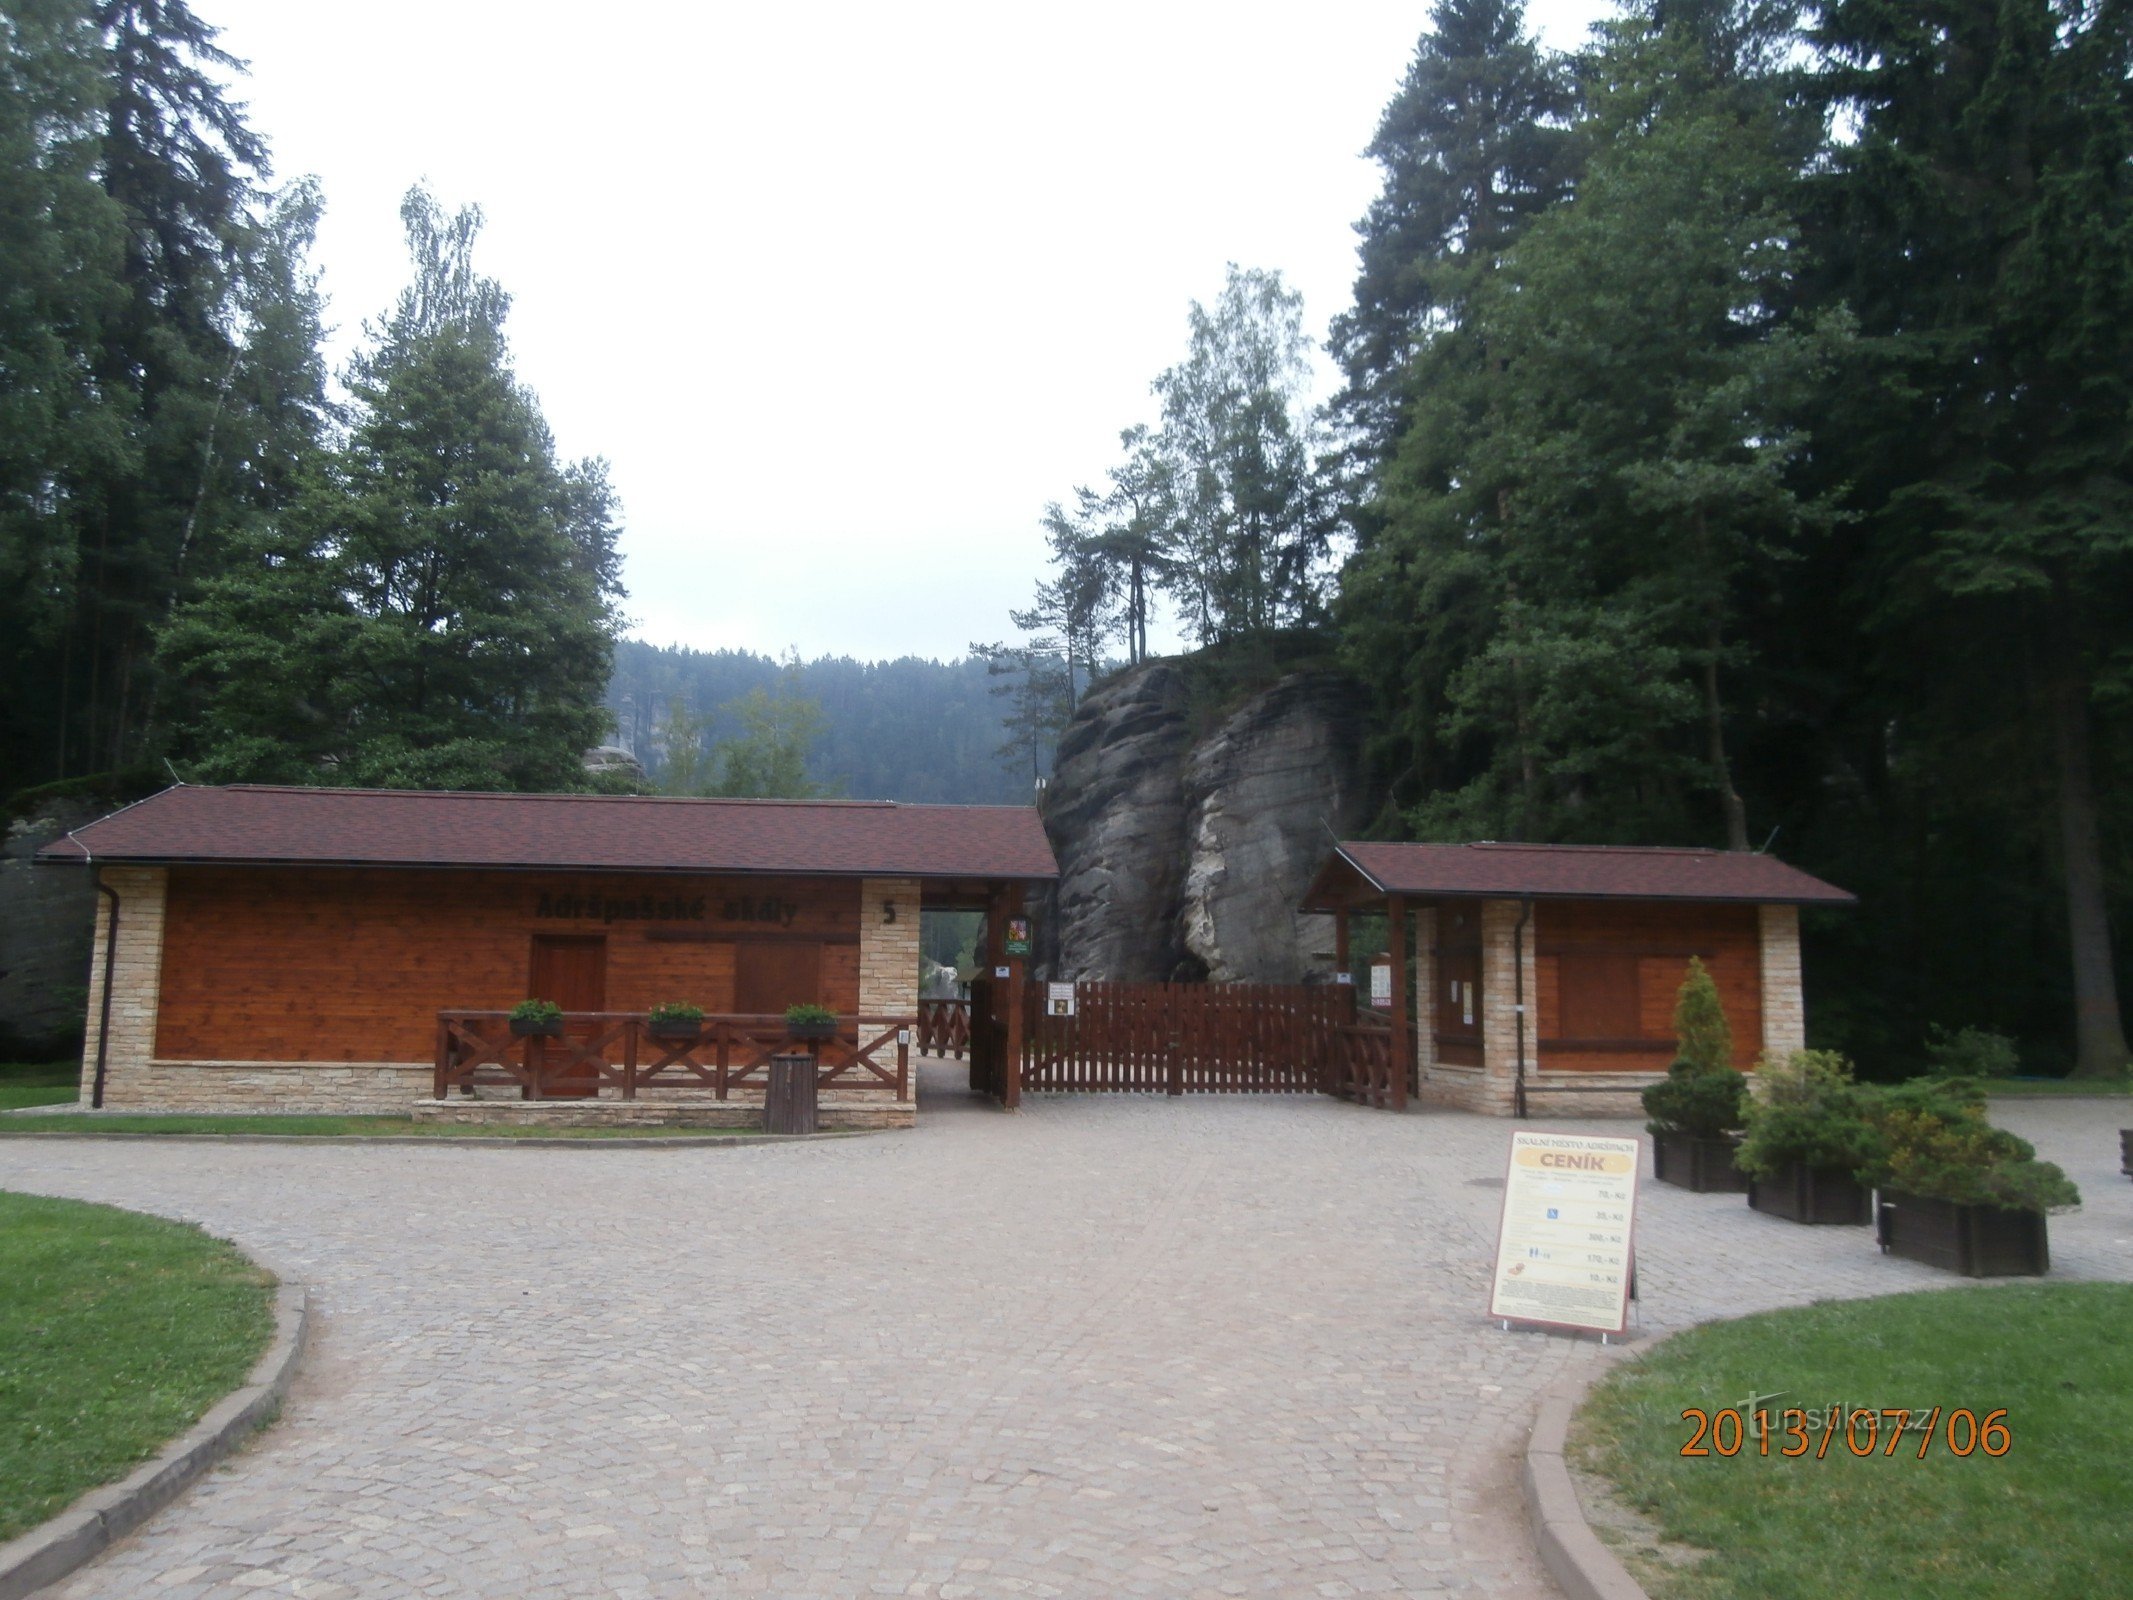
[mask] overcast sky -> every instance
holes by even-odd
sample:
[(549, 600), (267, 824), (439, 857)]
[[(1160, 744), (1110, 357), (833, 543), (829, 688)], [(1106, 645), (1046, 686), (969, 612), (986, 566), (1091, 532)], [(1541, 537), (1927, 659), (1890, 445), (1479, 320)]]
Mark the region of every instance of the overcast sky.
[[(273, 149), (278, 177), (318, 174), (328, 203), (319, 246), (338, 362), (406, 276), (396, 206), (409, 183), (425, 179), (446, 206), (477, 202), (488, 217), (477, 261), (514, 296), (511, 342), (566, 455), (607, 456), (622, 503), (630, 633), (655, 642), (880, 658), (960, 654), (971, 640), (1001, 638), (1043, 567), (1042, 509), (1113, 462), (1118, 429), (1154, 417), (1149, 382), (1184, 353), (1188, 302), (1217, 295), (1227, 262), (1282, 270), (1319, 339), (1352, 288), (1356, 221), (1379, 183), (1360, 153), (1410, 60), (1427, 6), (1386, 0), (1323, 0), (1318, 6), (1088, 0), (1072, 7), (959, 4), (543, 4), (522, 0), (192, 0), (252, 72), (237, 90)], [(1609, 8), (1597, 0), (1540, 0), (1531, 13), (1550, 43), (1567, 49)]]

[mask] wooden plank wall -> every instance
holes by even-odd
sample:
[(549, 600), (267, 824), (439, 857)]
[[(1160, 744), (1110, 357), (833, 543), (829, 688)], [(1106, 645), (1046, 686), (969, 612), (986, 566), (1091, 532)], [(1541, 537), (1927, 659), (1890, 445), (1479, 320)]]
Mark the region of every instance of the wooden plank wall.
[[(1762, 1047), (1760, 925), (1755, 906), (1614, 902), (1549, 902), (1534, 906), (1535, 971), (1539, 1010), (1537, 1031), (1544, 1070), (1662, 1071), (1674, 1055), (1672, 1013), (1690, 955), (1700, 955), (1716, 982), (1733, 1036), (1733, 1064), (1744, 1069), (1752, 1067)], [(1562, 1029), (1562, 962), (1588, 953), (1634, 957), (1638, 1029), (1634, 1040), (1565, 1041)], [(1574, 1044), (1594, 1044), (1602, 1048), (1574, 1048)]]
[(748, 938), (811, 939), (823, 944), (823, 1002), (844, 1015), (858, 1011), (859, 885), (855, 880), (720, 879), (412, 870), (177, 867), (171, 871), (155, 1054), (165, 1060), (428, 1062), (434, 1054), (437, 1011), (507, 1008), (526, 997), (533, 935), (602, 933), (608, 941), (606, 1010), (638, 1012), (665, 1001), (694, 1003), (713, 1013), (732, 1011), (735, 942)]

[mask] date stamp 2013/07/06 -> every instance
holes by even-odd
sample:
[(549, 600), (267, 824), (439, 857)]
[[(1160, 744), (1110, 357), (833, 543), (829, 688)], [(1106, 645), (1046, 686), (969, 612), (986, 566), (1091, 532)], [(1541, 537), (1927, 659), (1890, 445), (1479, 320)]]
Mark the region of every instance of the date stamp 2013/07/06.
[(1845, 1453), (1858, 1458), (1905, 1459), (1920, 1463), (1938, 1448), (1955, 1457), (2005, 1457), (2014, 1446), (2007, 1407), (1982, 1411), (1969, 1407), (1867, 1407), (1836, 1403), (1826, 1407), (1771, 1407), (1762, 1403), (1782, 1397), (1776, 1393), (1719, 1409), (1687, 1408), (1680, 1415), (1692, 1431), (1678, 1453), (1684, 1457), (1735, 1457), (1746, 1453), (1761, 1457), (1826, 1459), (1841, 1436)]

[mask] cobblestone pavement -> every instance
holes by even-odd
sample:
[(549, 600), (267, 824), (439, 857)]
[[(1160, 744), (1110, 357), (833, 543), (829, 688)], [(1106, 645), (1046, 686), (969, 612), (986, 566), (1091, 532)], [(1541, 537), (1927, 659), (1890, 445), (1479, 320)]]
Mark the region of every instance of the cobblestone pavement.
[[(1549, 1595), (1516, 1493), (1516, 1459), (1542, 1387), (1599, 1359), (1589, 1341), (1499, 1330), (1481, 1315), (1509, 1124), (1447, 1113), (1388, 1116), (1318, 1099), (1041, 1097), (1012, 1119), (961, 1098), (952, 1068), (933, 1069), (917, 1131), (803, 1146), (659, 1151), (53, 1143), (0, 1145), (0, 1184), (190, 1217), (313, 1289), (317, 1338), (280, 1425), (56, 1593), (87, 1597), (301, 1596), (1146, 1596)], [(1878, 1257), (1864, 1229), (1804, 1229), (1751, 1215), (1739, 1199), (1649, 1187), (1641, 1198), (1642, 1310), (1648, 1329), (1801, 1300), (1950, 1284), (1942, 1274)], [(2116, 1174), (2116, 1110), (2038, 1102), (2005, 1118), (2074, 1170), (2091, 1203), (2052, 1227), (2056, 1268), (2068, 1276), (2128, 1275), (2133, 1186)]]

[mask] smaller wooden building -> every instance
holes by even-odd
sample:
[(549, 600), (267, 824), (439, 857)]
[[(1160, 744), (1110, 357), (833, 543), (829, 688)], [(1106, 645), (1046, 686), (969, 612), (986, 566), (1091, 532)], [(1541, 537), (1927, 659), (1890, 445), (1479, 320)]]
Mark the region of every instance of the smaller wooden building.
[[(84, 1094), (113, 1109), (398, 1112), (441, 1100), (458, 1048), (503, 1033), (502, 1014), (524, 998), (551, 1000), (584, 1023), (550, 1054), (569, 1054), (581, 1098), (613, 1098), (625, 1047), (637, 1071), (644, 1013), (665, 1002), (697, 1005), (758, 1057), (789, 1004), (822, 1004), (855, 1029), (864, 1021), (897, 1035), (918, 1013), (920, 912), (929, 908), (985, 910), (998, 928), (1057, 868), (1034, 808), (180, 785), (75, 831), (39, 854), (42, 862), (91, 867), (102, 896), (88, 1000)], [(707, 1044), (658, 1080), (726, 1088), (734, 1063)], [(909, 1120), (912, 1103), (900, 1095), (880, 1120)], [(531, 1085), (534, 1099), (559, 1091), (551, 1073)]]
[(1301, 909), (1334, 916), (1338, 965), (1348, 969), (1348, 918), (1359, 912), (1386, 915), (1392, 967), (1410, 980), (1391, 984), (1389, 1011), (1400, 1059), (1412, 1064), (1397, 1089), (1430, 1104), (1499, 1114), (1633, 1112), (1636, 1093), (1663, 1074), (1676, 1052), (1671, 1013), (1691, 956), (1700, 958), (1717, 983), (1732, 1033), (1737, 1068), (1806, 1046), (1799, 939), (1800, 907), (1852, 905), (1855, 897), (1767, 855), (1712, 850), (1499, 844), (1410, 844), (1343, 842), (1315, 876)]

